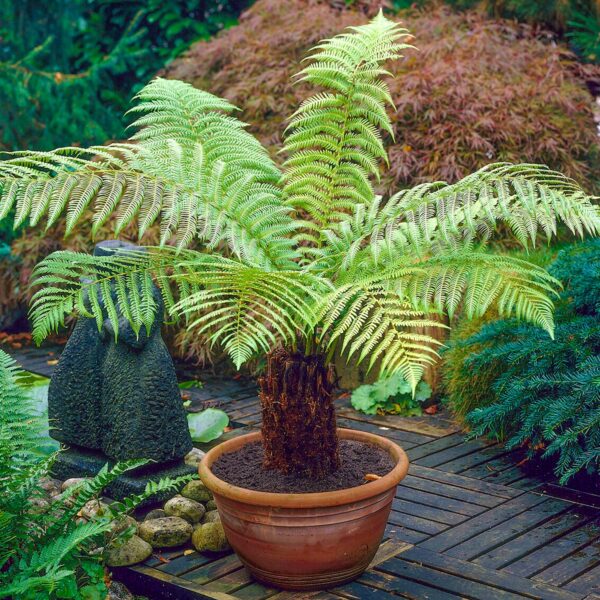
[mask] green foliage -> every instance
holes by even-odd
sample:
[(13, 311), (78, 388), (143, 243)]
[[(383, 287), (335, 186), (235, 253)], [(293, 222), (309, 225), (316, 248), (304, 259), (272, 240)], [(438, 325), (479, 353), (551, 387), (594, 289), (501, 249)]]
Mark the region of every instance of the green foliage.
[[(380, 131), (388, 121), (383, 109), (387, 96), (381, 65), (405, 46), (397, 42), (405, 33), (380, 15), (371, 22), (320, 44), (302, 74), (308, 80), (334, 92), (318, 92), (297, 111), (286, 147), (289, 157), (282, 175), (260, 145), (231, 114), (230, 103), (178, 81), (157, 79), (140, 91), (135, 133), (129, 142), (85, 149), (64, 148), (49, 152), (18, 152), (0, 164), (0, 217), (15, 209), (15, 225), (53, 221), (66, 210), (68, 232), (77, 226), (87, 207), (93, 205), (92, 234), (112, 217), (117, 231), (137, 219), (141, 236), (154, 221), (160, 221), (162, 246), (100, 258), (69, 252), (55, 252), (38, 265), (33, 282), (40, 287), (33, 298), (31, 314), (37, 341), (59, 326), (73, 310), (100, 323), (109, 318), (116, 333), (121, 315), (138, 331), (151, 325), (157, 309), (150, 282), (159, 285), (167, 311), (175, 318), (185, 316), (190, 330), (225, 349), (237, 366), (281, 344), (296, 346), (299, 337), (306, 352), (335, 352), (338, 346), (348, 356), (378, 367), (383, 378), (400, 373), (415, 389), (426, 365), (436, 360), (437, 340), (419, 331), (444, 325), (426, 317), (430, 313), (454, 313), (461, 304), (469, 317), (480, 316), (489, 309), (528, 320), (553, 334), (552, 301), (559, 283), (543, 269), (521, 259), (489, 253), (484, 247), (497, 227), (502, 226), (526, 249), (555, 234), (560, 222), (578, 236), (600, 232), (600, 213), (590, 197), (574, 181), (541, 165), (492, 164), (456, 183), (430, 182), (395, 194), (385, 202), (375, 195), (369, 179), (381, 154)], [(309, 180), (318, 194), (305, 202)]]
[(393, 105), (389, 90), (381, 78), (388, 72), (382, 67), (386, 61), (400, 58), (400, 50), (410, 47), (400, 41), (409, 35), (407, 30), (388, 20), (381, 13), (368, 25), (350, 28), (350, 32), (339, 35), (319, 45), (309, 59), (311, 63), (298, 74), (301, 80), (328, 90), (306, 100), (291, 118), (283, 150), (291, 157), (284, 163), (285, 175), (284, 197), (287, 204), (309, 215), (316, 229), (327, 228), (339, 221), (357, 204), (369, 204), (374, 194), (369, 177), (379, 178), (379, 160), (388, 160), (379, 130), (392, 133), (390, 120), (386, 112), (386, 104)]
[(373, 384), (362, 385), (353, 391), (351, 398), (352, 406), (357, 410), (366, 414), (398, 414), (406, 416), (417, 416), (422, 414), (421, 404), (431, 397), (431, 388), (423, 381), (419, 382), (413, 395), (412, 386), (401, 375), (397, 374), (387, 379), (380, 379)]
[(47, 149), (62, 145), (100, 143), (107, 139), (123, 137), (124, 125), (121, 115), (128, 100), (158, 70), (183, 51), (191, 42), (207, 38), (224, 27), (231, 25), (237, 15), (248, 3), (244, 0), (210, 2), (202, 0), (135, 0), (127, 2), (113, 2), (109, 0), (51, 0), (50, 3), (22, 2), (3, 2), (0, 6), (0, 34), (3, 44), (0, 60), (0, 92), (3, 98), (3, 112), (0, 118), (0, 147), (11, 149), (25, 146)]
[[(500, 320), (487, 324), (479, 332), (456, 344), (466, 350), (460, 369), (462, 379), (474, 382), (478, 394), (487, 392), (486, 406), (476, 408), (468, 415), (468, 421), (473, 427), (473, 435), (487, 435), (506, 440), (509, 448), (526, 446), (532, 455), (538, 453), (555, 461), (555, 471), (563, 484), (581, 470), (597, 474), (600, 464), (600, 307), (597, 300), (600, 296), (600, 240), (595, 240), (561, 250), (549, 271), (566, 285), (558, 305), (555, 341), (539, 336), (531, 326), (511, 320)], [(472, 397), (468, 407), (474, 408)]]
[(208, 408), (198, 413), (191, 413), (187, 415), (188, 424), (193, 441), (205, 443), (216, 439), (221, 436), (224, 430), (229, 424), (229, 418), (225, 412), (221, 410), (213, 408)]
[(132, 510), (142, 501), (160, 491), (175, 491), (190, 477), (150, 483), (141, 495), (113, 504), (108, 512), (84, 524), (77, 515), (88, 501), (98, 497), (104, 488), (126, 471), (142, 466), (146, 461), (129, 461), (117, 464), (110, 470), (107, 464), (95, 478), (89, 479), (82, 486), (69, 488), (58, 500), (47, 500), (40, 486), (40, 478), (48, 475), (56, 455), (48, 457), (38, 451), (39, 437), (46, 425), (35, 414), (35, 407), (27, 388), (27, 379), (8, 355), (0, 350), (0, 596), (36, 600), (40, 598), (52, 598), (103, 599), (107, 592), (104, 582), (104, 570), (100, 558), (90, 552), (104, 545), (113, 520)]

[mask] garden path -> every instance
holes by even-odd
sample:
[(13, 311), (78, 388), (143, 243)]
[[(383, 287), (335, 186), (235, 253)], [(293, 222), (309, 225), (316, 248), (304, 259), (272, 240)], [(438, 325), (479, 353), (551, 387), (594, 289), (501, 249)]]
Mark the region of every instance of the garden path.
[[(115, 570), (116, 576), (150, 598), (205, 599), (221, 600), (313, 598), (317, 600), (406, 598), (440, 600), (466, 598), (479, 600), (512, 599), (569, 600), (600, 600), (600, 496), (585, 490), (561, 487), (549, 476), (525, 471), (520, 452), (506, 450), (502, 445), (484, 440), (468, 441), (443, 414), (425, 418), (371, 417), (355, 412), (344, 397), (338, 400), (339, 425), (374, 432), (398, 441), (406, 450), (412, 463), (408, 476), (398, 487), (383, 544), (369, 570), (353, 583), (324, 592), (308, 593), (278, 592), (252, 580), (234, 554), (207, 556), (185, 547), (155, 554), (142, 565)], [(260, 427), (260, 411), (255, 385), (247, 380), (224, 380), (202, 374), (203, 388), (186, 390), (196, 411), (208, 405), (222, 407), (229, 415), (234, 429), (225, 436), (232, 437)], [(49, 376), (59, 350), (53, 348), (9, 350), (25, 369)]]

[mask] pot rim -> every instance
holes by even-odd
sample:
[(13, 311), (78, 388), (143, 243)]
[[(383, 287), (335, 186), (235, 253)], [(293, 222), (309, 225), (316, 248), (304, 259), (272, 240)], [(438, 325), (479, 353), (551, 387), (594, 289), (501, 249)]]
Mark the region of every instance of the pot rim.
[(337, 428), (340, 439), (349, 439), (376, 445), (388, 452), (392, 458), (396, 460), (396, 464), (392, 470), (381, 478), (362, 485), (335, 491), (303, 493), (283, 493), (256, 491), (230, 484), (214, 475), (210, 467), (223, 454), (234, 451), (249, 443), (260, 440), (262, 436), (260, 432), (249, 433), (223, 442), (210, 450), (203, 458), (199, 467), (200, 480), (214, 493), (236, 501), (258, 505), (301, 509), (328, 506), (337, 506), (356, 502), (382, 494), (393, 488), (406, 476), (409, 466), (409, 460), (404, 450), (394, 442), (379, 435), (357, 430)]

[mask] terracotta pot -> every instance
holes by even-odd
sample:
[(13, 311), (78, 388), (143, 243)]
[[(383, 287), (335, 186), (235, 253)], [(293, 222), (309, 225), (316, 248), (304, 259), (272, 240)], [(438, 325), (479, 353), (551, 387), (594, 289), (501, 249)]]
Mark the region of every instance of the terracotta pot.
[(339, 438), (375, 444), (388, 452), (396, 462), (394, 469), (382, 478), (360, 486), (332, 492), (296, 494), (260, 492), (234, 486), (216, 477), (210, 467), (222, 454), (234, 451), (249, 443), (260, 440), (260, 433), (247, 434), (220, 444), (207, 453), (199, 466), (200, 478), (213, 493), (228, 540), (240, 559), (256, 579), (269, 585), (290, 590), (314, 590), (328, 588), (354, 579), (366, 569), (374, 556), (382, 539), (397, 485), (407, 474), (409, 462), (405, 453), (396, 443), (376, 435), (356, 430), (338, 429)]

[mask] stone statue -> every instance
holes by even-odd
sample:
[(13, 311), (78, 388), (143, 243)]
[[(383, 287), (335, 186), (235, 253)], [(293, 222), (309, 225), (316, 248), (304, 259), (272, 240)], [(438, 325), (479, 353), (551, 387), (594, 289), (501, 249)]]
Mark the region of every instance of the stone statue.
[[(101, 467), (104, 463), (135, 458), (146, 458), (159, 463), (171, 462), (175, 466), (193, 448), (172, 360), (161, 336), (162, 315), (164, 306), (159, 290), (154, 288), (157, 314), (149, 333), (143, 326), (137, 336), (124, 317), (119, 318), (119, 330), (116, 342), (112, 324), (107, 317), (99, 332), (95, 319), (81, 317), (75, 326), (51, 379), (48, 397), (49, 417), (52, 437), (69, 447), (70, 455), (60, 454), (57, 474), (70, 477), (91, 474), (74, 471), (90, 471), (92, 461)], [(97, 244), (94, 254), (98, 256), (143, 249), (117, 240)]]

